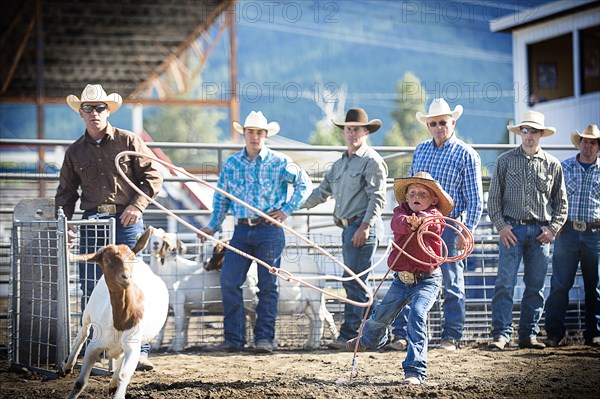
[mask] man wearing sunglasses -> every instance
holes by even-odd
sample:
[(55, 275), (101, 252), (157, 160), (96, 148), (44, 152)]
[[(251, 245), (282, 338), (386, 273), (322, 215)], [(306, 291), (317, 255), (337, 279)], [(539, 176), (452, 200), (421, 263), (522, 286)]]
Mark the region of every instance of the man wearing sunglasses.
[[(410, 177), (420, 171), (425, 171), (438, 181), (444, 190), (453, 198), (455, 206), (449, 217), (463, 221), (468, 230), (473, 231), (478, 223), (483, 209), (483, 195), (479, 156), (475, 150), (457, 138), (454, 129), (464, 109), (458, 104), (453, 111), (443, 98), (438, 98), (431, 101), (428, 114), (416, 113), (417, 120), (428, 128), (432, 138), (423, 142), (416, 147), (409, 173)], [(444, 299), (443, 308), (444, 315), (440, 348), (447, 350), (458, 350), (465, 321), (465, 301), (464, 274), (465, 260), (456, 262), (445, 262), (441, 267), (443, 278)], [(407, 345), (407, 323), (410, 305), (405, 307), (393, 324), (393, 339), (389, 346), (396, 350), (405, 350)], [(465, 246), (455, 229), (446, 228), (442, 237), (448, 247), (448, 257), (456, 256)]]
[[(88, 84), (84, 89), (79, 99), (74, 95), (67, 96), (67, 103), (84, 121), (86, 129), (83, 135), (67, 148), (60, 174), (60, 179), (55, 198), (56, 211), (61, 206), (67, 219), (71, 220), (78, 200), (83, 211), (83, 219), (99, 218), (106, 219), (111, 217), (116, 219), (116, 244), (125, 244), (132, 248), (144, 230), (142, 213), (149, 204), (148, 200), (136, 192), (116, 170), (115, 159), (118, 153), (127, 150), (151, 154), (148, 148), (138, 136), (129, 131), (113, 127), (107, 120), (110, 115), (118, 110), (122, 104), (122, 97), (115, 92), (108, 96), (100, 84)], [(120, 159), (119, 166), (132, 182), (151, 198), (155, 198), (162, 186), (162, 177), (150, 159), (126, 156)], [(94, 287), (102, 274), (100, 266), (90, 263), (79, 263), (79, 273), (82, 292), (82, 312)], [(80, 228), (80, 253), (92, 253), (109, 242), (105, 232), (97, 230), (91, 224)], [(142, 353), (137, 370), (151, 370), (154, 365), (147, 359), (149, 345), (142, 346)]]
[(504, 153), (497, 159), (490, 185), (488, 205), (489, 216), (499, 233), (499, 263), (492, 304), (492, 342), (487, 346), (492, 350), (502, 350), (509, 343), (512, 332), (514, 291), (521, 260), (524, 265), (523, 281), (525, 288), (521, 302), (520, 317), (518, 332), (518, 344), (520, 348), (544, 349), (545, 345), (536, 339), (540, 330), (538, 324), (543, 311), (544, 303), (543, 290), (549, 262), (550, 244), (567, 219), (567, 197), (562, 167), (558, 159), (542, 150), (539, 144), (541, 138), (555, 134), (555, 128), (545, 126), (543, 113), (528, 110), (519, 124), (506, 127), (509, 131), (521, 137), (522, 143), (519, 147)]

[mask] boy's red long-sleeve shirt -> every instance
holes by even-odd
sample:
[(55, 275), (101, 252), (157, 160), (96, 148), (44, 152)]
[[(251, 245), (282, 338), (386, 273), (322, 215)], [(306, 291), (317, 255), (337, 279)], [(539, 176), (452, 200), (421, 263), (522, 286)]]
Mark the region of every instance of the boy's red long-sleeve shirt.
[[(436, 216), (440, 216), (439, 223), (428, 224), (427, 230), (432, 232), (441, 237), (444, 227), (442, 216), (441, 212), (433, 205), (424, 211), (416, 213), (411, 210), (407, 203), (403, 203), (395, 208), (393, 217), (391, 221), (391, 227), (394, 234), (394, 240), (397, 245), (402, 248), (413, 232), (407, 218), (414, 213), (419, 217)], [(388, 257), (388, 267), (395, 271), (407, 271), (412, 273), (429, 272), (440, 266), (433, 266), (423, 265), (407, 257), (404, 253), (398, 257), (399, 251), (395, 246)], [(403, 250), (415, 258), (430, 264), (436, 263), (436, 260), (430, 257), (421, 247), (418, 242), (416, 232)], [(442, 250), (443, 246), (441, 238), (434, 237), (430, 235), (424, 235), (423, 240), (426, 247), (438, 256), (442, 256)]]

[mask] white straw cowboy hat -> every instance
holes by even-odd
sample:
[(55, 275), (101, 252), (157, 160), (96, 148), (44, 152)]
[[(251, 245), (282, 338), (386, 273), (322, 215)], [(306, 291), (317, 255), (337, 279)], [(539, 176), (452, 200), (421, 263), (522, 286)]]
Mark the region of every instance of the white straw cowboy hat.
[(67, 97), (66, 101), (70, 108), (79, 114), (79, 110), (82, 103), (91, 102), (102, 102), (107, 104), (111, 113), (115, 112), (122, 106), (122, 97), (117, 93), (112, 93), (108, 96), (107, 94), (100, 84), (89, 84), (82, 90), (81, 99), (72, 94)]
[(242, 133), (245, 128), (261, 129), (267, 131), (267, 138), (276, 135), (280, 131), (280, 127), (278, 123), (273, 121), (268, 123), (266, 118), (261, 111), (251, 111), (249, 115), (246, 118), (243, 126), (237, 121), (233, 121), (233, 127), (237, 132)]
[(572, 142), (578, 150), (582, 138), (595, 139), (600, 141), (600, 131), (597, 125), (591, 124), (584, 129), (582, 133), (579, 133), (577, 130), (572, 133), (571, 138)]
[(442, 98), (435, 98), (431, 103), (429, 107), (429, 113), (426, 115), (421, 112), (420, 111), (416, 113), (416, 117), (419, 122), (427, 127), (427, 122), (428, 118), (430, 118), (445, 115), (450, 115), (454, 120), (458, 120), (463, 113), (463, 109), (462, 105), (458, 105), (451, 111), (449, 104)]
[(412, 184), (420, 184), (428, 188), (434, 192), (439, 201), (436, 206), (443, 215), (447, 216), (452, 210), (454, 206), (454, 203), (452, 198), (430, 174), (426, 172), (417, 172), (414, 176), (405, 178), (394, 178), (394, 192), (396, 199), (399, 204), (406, 202), (406, 192), (408, 187)]
[(545, 117), (542, 113), (535, 111), (526, 111), (524, 114), (521, 122), (513, 126), (509, 125), (506, 127), (509, 131), (516, 134), (520, 134), (520, 128), (523, 126), (529, 126), (536, 129), (543, 131), (543, 136), (549, 136), (553, 135), (557, 130), (553, 127), (549, 127), (544, 125)]
[(369, 132), (369, 134), (373, 133), (379, 129), (382, 124), (381, 120), (377, 119), (369, 120), (366, 111), (361, 108), (352, 108), (347, 111), (346, 117), (344, 122), (338, 122), (332, 121), (335, 125), (343, 129), (345, 125), (346, 126), (350, 126), (365, 127)]

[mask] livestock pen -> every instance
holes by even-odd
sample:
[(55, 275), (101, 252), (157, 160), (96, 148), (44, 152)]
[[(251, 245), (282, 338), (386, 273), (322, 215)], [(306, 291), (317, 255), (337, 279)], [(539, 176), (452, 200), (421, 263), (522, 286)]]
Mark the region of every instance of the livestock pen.
[[(15, 323), (16, 307), (8, 308), (8, 299), (15, 300), (15, 285), (21, 281), (15, 267), (31, 266), (17, 256), (30, 241), (17, 239), (26, 222), (14, 217), (16, 201), (39, 192), (38, 197), (52, 197), (58, 177), (54, 169), (42, 174), (25, 168), (2, 173), (0, 181), (3, 202), (0, 217), (0, 224), (2, 228), (0, 278), (0, 292), (5, 307), (2, 311), (0, 343), (6, 350), (11, 349), (8, 360), (15, 361), (15, 349), (8, 344), (23, 332)], [(468, 260), (465, 275), (467, 295), (467, 318), (462, 345), (474, 344), (488, 339), (491, 319), (491, 301), (497, 265), (497, 235), (485, 213), (475, 233), (475, 250)], [(54, 234), (39, 238), (40, 264), (58, 267), (72, 285), (64, 289), (69, 298), (55, 304), (62, 309), (66, 303), (70, 304), (66, 318), (72, 338), (79, 325), (77, 305), (80, 299), (73, 266), (69, 264), (66, 254), (61, 262), (57, 243), (67, 240), (56, 238)], [(341, 257), (339, 232), (332, 224), (330, 212), (326, 210), (296, 212), (289, 222), (294, 228), (325, 246), (337, 257)], [(218, 311), (203, 309), (208, 303), (192, 310), (186, 351), (200, 350), (219, 343), (222, 338), (222, 318)], [(179, 226), (160, 210), (150, 207), (144, 215), (145, 223), (177, 233), (178, 237), (188, 245), (188, 251), (184, 256), (200, 264), (205, 263), (212, 252), (211, 244), (199, 242), (194, 233)], [(299, 349), (308, 335), (308, 321), (305, 315), (300, 314), (280, 315), (277, 321), (277, 341), (279, 349)], [(581, 339), (583, 312), (583, 286), (579, 274), (571, 295), (571, 302), (568, 317), (569, 338), (575, 343)], [(176, 209), (174, 198), (162, 198), (161, 202), (199, 226), (210, 213), (204, 210)], [(293, 237), (289, 237), (284, 255), (299, 265), (310, 249)], [(442, 316), (440, 298), (432, 310), (429, 318), (431, 343), (434, 347), (439, 341)], [(34, 365), (52, 373), (60, 356), (70, 345), (69, 341), (66, 348), (47, 353), (45, 362)], [(324, 257), (315, 257), (318, 273), (340, 275), (342, 270)], [(339, 327), (343, 316), (343, 304), (338, 300), (327, 298), (326, 305)], [(384, 223), (388, 226), (385, 242), (380, 243), (375, 259), (381, 259), (391, 235), (389, 228), (390, 208), (384, 213)], [(384, 262), (370, 274), (369, 287), (375, 289), (386, 270)], [(186, 180), (176, 176), (165, 177), (169, 191), (177, 191)], [(58, 222), (52, 217), (38, 215), (37, 221), (48, 226), (43, 228), (58, 231)], [(174, 334), (173, 317), (169, 317), (166, 327), (163, 347), (167, 347)], [(325, 282), (325, 288), (331, 292), (344, 293), (340, 282), (331, 280)], [(55, 284), (51, 278), (58, 278), (58, 270), (54, 273), (39, 276), (40, 282)], [(52, 142), (25, 142), (31, 146), (66, 145), (63, 141)], [(520, 295), (523, 285), (521, 280), (517, 286), (515, 315), (518, 314)], [(55, 334), (46, 334), (47, 346), (57, 345)], [(70, 250), (77, 251), (78, 237), (73, 237)], [(326, 330), (322, 344), (334, 338)], [(230, 220), (222, 236), (226, 238), (231, 231)], [(21, 355), (17, 364), (36, 363), (31, 359), (24, 361)], [(226, 151), (226, 146), (218, 149), (208, 146), (210, 150)], [(547, 280), (546, 297), (549, 289), (550, 268)], [(384, 283), (380, 298), (388, 287)], [(215, 181), (215, 176), (208, 176), (206, 180)], [(34, 206), (30, 210), (34, 216), (37, 210)], [(44, 256), (54, 259), (50, 264)], [(165, 143), (153, 143), (155, 147)], [(151, 254), (145, 253), (146, 261)], [(340, 150), (333, 147), (326, 150)], [(73, 224), (82, 223), (76, 219)]]

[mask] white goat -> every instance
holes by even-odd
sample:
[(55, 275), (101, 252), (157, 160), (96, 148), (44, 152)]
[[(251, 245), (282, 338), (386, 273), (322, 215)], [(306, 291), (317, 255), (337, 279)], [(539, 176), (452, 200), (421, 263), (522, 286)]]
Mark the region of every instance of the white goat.
[[(171, 307), (174, 309), (175, 323), (175, 338), (167, 350), (180, 351), (186, 347), (190, 313), (192, 309), (201, 309), (222, 312), (219, 272), (223, 259), (224, 247), (216, 247), (210, 262), (205, 268), (178, 255), (183, 249), (183, 245), (173, 233), (166, 233), (161, 229), (155, 229), (151, 242), (152, 257), (150, 263), (151, 268), (166, 282), (169, 289)], [(333, 336), (337, 336), (337, 330), (333, 317), (326, 308), (324, 296), (319, 292), (294, 282), (289, 282), (278, 279), (279, 291), (278, 314), (294, 315), (304, 313), (309, 318), (310, 334), (303, 347), (307, 349), (319, 349), (324, 328), (324, 321), (326, 321)], [(253, 321), (257, 302), (257, 266), (252, 264), (243, 288), (245, 314)], [(312, 257), (305, 254), (301, 260), (303, 272), (318, 273), (317, 267)], [(281, 267), (297, 273), (298, 262), (289, 261), (283, 255)], [(164, 332), (161, 332), (153, 346), (161, 347)]]
[[(173, 309), (175, 326), (174, 337), (167, 350), (178, 352), (183, 350), (187, 347), (189, 323), (192, 310), (201, 310), (205, 312), (222, 314), (223, 310), (220, 286), (220, 274), (218, 270), (208, 271), (200, 264), (183, 257), (179, 254), (185, 251), (185, 245), (178, 239), (174, 233), (165, 233), (163, 229), (154, 229), (150, 244), (151, 251), (150, 268), (166, 283), (169, 294), (169, 305)], [(245, 311), (247, 316), (253, 319), (257, 300), (257, 277), (256, 272), (249, 272), (243, 289)], [(164, 328), (153, 343), (153, 349), (161, 348), (164, 338)]]
[(148, 342), (158, 334), (165, 322), (168, 311), (168, 291), (163, 281), (151, 271), (147, 264), (135, 257), (146, 245), (153, 231), (150, 227), (138, 241), (132, 251), (125, 245), (107, 245), (94, 254), (74, 256), (75, 260), (97, 262), (101, 267), (103, 274), (93, 291), (83, 313), (82, 326), (74, 342), (72, 351), (60, 370), (63, 375), (70, 373), (75, 365), (77, 357), (93, 327), (93, 336), (86, 349), (82, 367), (68, 398), (77, 398), (88, 384), (90, 371), (102, 352), (106, 350), (106, 357), (117, 359), (115, 369), (109, 387), (109, 392), (114, 394), (114, 398), (125, 398), (126, 390), (138, 363), (141, 345)]

